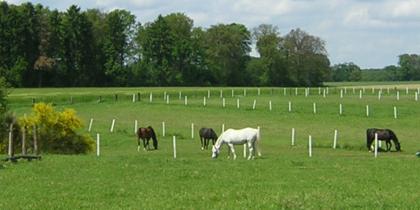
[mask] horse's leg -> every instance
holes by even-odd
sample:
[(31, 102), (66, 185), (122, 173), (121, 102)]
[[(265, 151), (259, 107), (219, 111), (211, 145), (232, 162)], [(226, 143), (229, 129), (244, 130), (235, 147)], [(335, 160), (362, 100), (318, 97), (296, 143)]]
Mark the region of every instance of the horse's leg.
[(140, 151), (140, 147), (141, 141), (140, 143), (140, 138), (136, 139), (138, 140), (138, 148), (137, 146), (138, 153)]
[(200, 136), (201, 146), (201, 150), (204, 150), (203, 137)]
[(233, 160), (236, 160), (236, 156), (234, 148), (234, 145), (232, 144), (228, 144), (229, 147), (233, 155)]
[(148, 150), (150, 150), (150, 145), (149, 144), (150, 138), (146, 138), (147, 151)]
[(144, 138), (142, 138), (143, 142), (143, 149), (146, 150), (146, 139)]
[(247, 160), (251, 160), (249, 159), (254, 158), (255, 154), (253, 153), (255, 153), (254, 149), (255, 143), (248, 142), (249, 154)]
[(208, 150), (206, 149), (208, 149), (209, 139), (208, 138), (204, 138), (204, 149)]

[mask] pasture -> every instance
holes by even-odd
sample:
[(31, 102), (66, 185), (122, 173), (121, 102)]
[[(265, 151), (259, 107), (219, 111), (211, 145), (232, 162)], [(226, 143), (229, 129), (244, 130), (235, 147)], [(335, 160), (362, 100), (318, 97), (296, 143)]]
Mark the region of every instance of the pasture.
[[(306, 97), (304, 88), (260, 88), (260, 95), (257, 88), (233, 88), (77, 88), (55, 89), (14, 89), (9, 96), (11, 109), (19, 116), (30, 112), (32, 100), (54, 103), (56, 109), (73, 108), (84, 121), (86, 133), (91, 117), (93, 120), (91, 134), (94, 139), (99, 132), (101, 136), (101, 154), (98, 158), (95, 153), (84, 155), (63, 155), (43, 154), (42, 161), (22, 162), (17, 164), (3, 163), (0, 173), (0, 209), (213, 209), (349, 209), (353, 208), (374, 209), (420, 209), (419, 159), (413, 154), (419, 150), (420, 101), (415, 100), (418, 84), (407, 84), (410, 89), (406, 92), (404, 83), (398, 89), (383, 87), (380, 100), (378, 96), (379, 87), (369, 86), (363, 91), (361, 86), (343, 88), (339, 87), (320, 88), (311, 88)], [(261, 157), (248, 161), (242, 157), (242, 146), (236, 147), (237, 160), (227, 159), (227, 150), (225, 145), (218, 159), (211, 160), (211, 150), (202, 151), (197, 131), (202, 127), (211, 127), (220, 135), (223, 123), (225, 128), (261, 127)], [(381, 152), (376, 159), (366, 148), (366, 128), (392, 128), (401, 142), (402, 152)], [(151, 125), (158, 135), (159, 151), (138, 151), (134, 128), (135, 119), (142, 128)], [(172, 136), (177, 137), (177, 158), (173, 159)], [(312, 157), (308, 157), (308, 135), (312, 136)], [(337, 149), (332, 149), (334, 130), (338, 131)], [(295, 128), (295, 146), (291, 146), (291, 131)], [(110, 132), (111, 123), (115, 119), (114, 132)], [(191, 135), (191, 123), (194, 123), (194, 139)], [(165, 122), (165, 137), (162, 132), (162, 122)], [(342, 104), (342, 115), (339, 114), (339, 104)], [(369, 117), (365, 111), (369, 105)], [(395, 119), (394, 106), (398, 111)], [(153, 99), (150, 103), (150, 92)]]

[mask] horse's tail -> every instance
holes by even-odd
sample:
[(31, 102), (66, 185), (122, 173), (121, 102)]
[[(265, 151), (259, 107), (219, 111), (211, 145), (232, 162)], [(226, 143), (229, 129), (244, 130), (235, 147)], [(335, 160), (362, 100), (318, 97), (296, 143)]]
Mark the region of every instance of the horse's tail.
[(158, 143), (156, 135), (154, 129), (150, 126), (147, 127), (149, 128), (151, 132), (151, 136), (153, 141), (153, 145), (156, 150), (158, 149)]
[(400, 151), (401, 147), (400, 149), (400, 143), (396, 135), (392, 130), (388, 129), (389, 132), (391, 136), (392, 141), (393, 140), (397, 151)]
[(367, 129), (366, 132), (366, 142), (368, 150), (371, 151), (371, 145), (373, 141), (374, 129)]
[(258, 156), (261, 156), (261, 151), (259, 146), (260, 140), (261, 142), (260, 127), (258, 127), (257, 130), (256, 146), (256, 151), (257, 149)]

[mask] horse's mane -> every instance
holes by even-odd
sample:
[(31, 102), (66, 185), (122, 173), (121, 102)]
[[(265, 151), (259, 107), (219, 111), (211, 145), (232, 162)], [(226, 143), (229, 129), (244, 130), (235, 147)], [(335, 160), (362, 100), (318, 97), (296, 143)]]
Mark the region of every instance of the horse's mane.
[(155, 148), (156, 150), (158, 146), (158, 143), (154, 129), (150, 126), (147, 127), (149, 128), (151, 132), (151, 136), (153, 141), (153, 144)]

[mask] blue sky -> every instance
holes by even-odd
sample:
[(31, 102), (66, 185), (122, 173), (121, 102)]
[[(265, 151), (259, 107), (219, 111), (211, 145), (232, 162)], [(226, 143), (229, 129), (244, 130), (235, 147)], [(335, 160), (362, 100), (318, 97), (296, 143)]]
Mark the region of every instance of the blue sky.
[[(142, 23), (153, 21), (160, 14), (168, 14), (174, 12), (180, 12), (184, 13), (194, 20), (195, 26), (208, 27), (215, 24), (237, 22), (245, 25), (250, 29), (262, 24), (272, 24), (278, 26), (283, 36), (292, 29), (298, 27), (325, 40), (330, 59), (332, 64), (347, 62), (353, 62), (363, 68), (381, 68), (388, 65), (397, 65), (399, 55), (405, 53), (413, 53), (420, 54), (420, 0), (72, 0), (36, 0), (31, 3), (40, 3), (52, 9), (66, 10), (71, 4), (79, 5), (82, 9), (97, 8), (107, 12), (117, 8), (129, 10), (137, 16), (138, 20)], [(15, 0), (8, 0), (9, 3), (19, 4), (27, 1)]]

